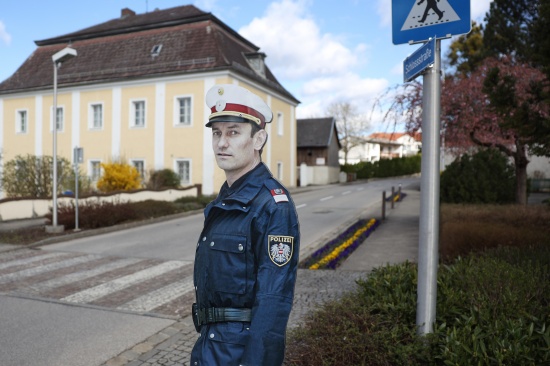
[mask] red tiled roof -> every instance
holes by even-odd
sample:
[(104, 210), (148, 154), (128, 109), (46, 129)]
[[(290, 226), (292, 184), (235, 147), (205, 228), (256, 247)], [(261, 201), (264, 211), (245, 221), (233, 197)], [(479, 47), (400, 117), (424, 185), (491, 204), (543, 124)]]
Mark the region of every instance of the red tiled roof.
[(368, 136), (368, 139), (378, 140), (391, 141), (395, 141), (402, 137), (406, 135), (412, 136), (416, 141), (421, 141), (421, 135), (420, 133), (416, 133), (412, 135), (408, 133), (401, 133), (395, 132), (393, 133), (372, 133), (372, 134)]
[[(245, 54), (258, 52), (258, 48), (230, 28), (210, 13), (206, 13), (190, 5), (138, 15), (130, 15), (123, 18), (116, 19), (69, 34), (36, 42), (38, 47), (11, 77), (0, 84), (0, 95), (28, 90), (39, 90), (53, 87), (53, 64), (51, 56), (68, 45), (77, 50), (78, 56), (63, 63), (58, 73), (58, 85), (63, 86), (98, 83), (140, 78), (230, 69), (269, 87), (298, 102), (276, 79), (266, 65), (266, 78), (258, 75), (247, 62)], [(153, 56), (151, 51), (155, 45), (163, 45), (158, 56)]]

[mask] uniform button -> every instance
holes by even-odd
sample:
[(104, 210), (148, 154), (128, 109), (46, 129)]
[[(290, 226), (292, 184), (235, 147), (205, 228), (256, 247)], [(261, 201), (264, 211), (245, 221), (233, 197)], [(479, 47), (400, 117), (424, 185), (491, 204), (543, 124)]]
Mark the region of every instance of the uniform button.
[(215, 337), (214, 333), (212, 333), (209, 335), (210, 339), (213, 339)]
[(202, 241), (206, 241), (207, 238), (205, 237), (203, 237)]
[(211, 243), (210, 243), (211, 248), (212, 247), (216, 244), (212, 241)]
[(222, 203), (222, 206), (225, 206), (225, 203)]
[(239, 251), (243, 251), (244, 248), (242, 244), (238, 244), (238, 249)]
[(246, 209), (246, 206), (243, 206), (243, 209)]

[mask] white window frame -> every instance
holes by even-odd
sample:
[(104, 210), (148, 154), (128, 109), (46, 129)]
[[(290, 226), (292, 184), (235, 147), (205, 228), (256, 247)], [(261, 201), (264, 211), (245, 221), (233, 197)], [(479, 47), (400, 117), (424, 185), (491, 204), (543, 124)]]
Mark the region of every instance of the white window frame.
[[(130, 119), (129, 123), (131, 128), (145, 128), (147, 123), (147, 103), (145, 99), (132, 99), (134, 100), (130, 100), (130, 114), (129, 119)], [(136, 117), (137, 109), (137, 105), (141, 103), (143, 103), (143, 124), (139, 124), (135, 122), (137, 122), (137, 115)]]
[[(174, 164), (174, 170), (180, 179), (180, 185), (182, 186), (191, 185), (192, 179), (192, 160), (190, 159), (186, 159), (180, 158), (182, 159), (175, 159)], [(179, 167), (179, 163), (188, 163), (188, 180), (182, 179), (185, 178), (180, 175)]]
[[(130, 165), (131, 165), (137, 169), (143, 182), (144, 181), (145, 181), (146, 166), (145, 159), (130, 159)], [(139, 164), (143, 165), (142, 166), (141, 170), (138, 166), (135, 165)]]
[[(64, 132), (64, 114), (65, 116), (64, 110), (64, 106), (60, 105), (57, 106), (57, 111), (60, 112), (60, 119), (58, 122), (57, 117), (57, 113), (55, 116), (55, 120), (56, 126), (60, 126), (57, 128), (57, 132)], [(53, 132), (54, 120), (54, 116), (53, 105), (50, 110), (50, 132), (54, 133)]]
[[(101, 160), (97, 159), (91, 159), (88, 161), (89, 171), (89, 176), (92, 182), (96, 183), (101, 177), (103, 172), (103, 170), (101, 166)], [(94, 165), (96, 162), (99, 166), (99, 171), (97, 175), (95, 174)]]
[[(193, 99), (191, 95), (178, 95), (174, 97), (173, 120), (174, 126), (179, 127), (188, 127), (192, 126), (193, 116)], [(187, 99), (189, 100), (189, 121), (182, 123), (180, 120), (180, 100)]]
[[(17, 135), (18, 134), (24, 134), (28, 133), (29, 125), (29, 113), (27, 109), (18, 109), (20, 110), (16, 110), (16, 117), (15, 121), (16, 125), (15, 127)], [(24, 121), (22, 117), (24, 113)]]
[(284, 116), (282, 112), (278, 112), (277, 115), (277, 133), (280, 137), (281, 136), (284, 134)]
[[(103, 102), (91, 102), (93, 103), (89, 103), (88, 122), (88, 128), (91, 130), (102, 130), (104, 126), (104, 106)], [(95, 111), (95, 107), (100, 107), (101, 111), (99, 118), (100, 125), (96, 127)]]

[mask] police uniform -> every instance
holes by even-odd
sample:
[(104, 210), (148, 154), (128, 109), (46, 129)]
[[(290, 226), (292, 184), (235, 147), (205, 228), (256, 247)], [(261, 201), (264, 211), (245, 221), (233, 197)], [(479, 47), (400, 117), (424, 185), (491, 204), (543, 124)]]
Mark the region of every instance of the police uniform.
[[(292, 305), (298, 263), (299, 243), (299, 225), (295, 206), (288, 192), (282, 184), (275, 180), (267, 167), (262, 163), (241, 177), (229, 187), (226, 181), (221, 188), (217, 198), (206, 207), (204, 226), (197, 245), (194, 272), (196, 299), (193, 309), (193, 317), (200, 336), (191, 353), (191, 365), (212, 366), (228, 366), (235, 365), (258, 366), (281, 365), (284, 357), (285, 341), (285, 332)], [(260, 98), (236, 85), (214, 86), (207, 96), (207, 103), (213, 110), (209, 123), (228, 116), (238, 118), (243, 114), (248, 121), (252, 116), (260, 126), (270, 120)], [(224, 116), (223, 111), (231, 112)]]

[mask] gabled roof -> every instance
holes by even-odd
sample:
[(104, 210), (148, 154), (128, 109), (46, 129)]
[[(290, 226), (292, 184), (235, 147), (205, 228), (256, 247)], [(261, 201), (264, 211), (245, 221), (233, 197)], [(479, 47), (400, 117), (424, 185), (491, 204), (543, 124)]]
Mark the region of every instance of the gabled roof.
[(337, 129), (335, 121), (333, 117), (326, 118), (297, 119), (297, 148), (314, 147), (325, 147), (329, 146), (332, 139), (334, 138), (338, 141), (338, 146), (341, 147), (337, 134)]
[(394, 132), (392, 133), (373, 133), (366, 138), (369, 140), (375, 140), (381, 142), (395, 142), (399, 139), (404, 136), (409, 136), (413, 137), (416, 141), (421, 141), (421, 134), (419, 133), (415, 133), (414, 135), (407, 133), (402, 133)]
[[(13, 75), (0, 84), (0, 94), (4, 94), (52, 88), (53, 80), (53, 64), (51, 56), (68, 45), (78, 51), (77, 57), (64, 62), (58, 73), (58, 83), (60, 87), (152, 77), (166, 76), (223, 70), (231, 70), (268, 87), (295, 102), (299, 103), (277, 80), (266, 65), (265, 70), (265, 77), (258, 75), (247, 61), (246, 55), (258, 53), (259, 48), (234, 31), (213, 15), (202, 11), (191, 5), (187, 5), (138, 15), (128, 9), (122, 9), (123, 16), (79, 31), (44, 40), (36, 41), (38, 47)], [(156, 56), (152, 51), (157, 45), (163, 45)]]

